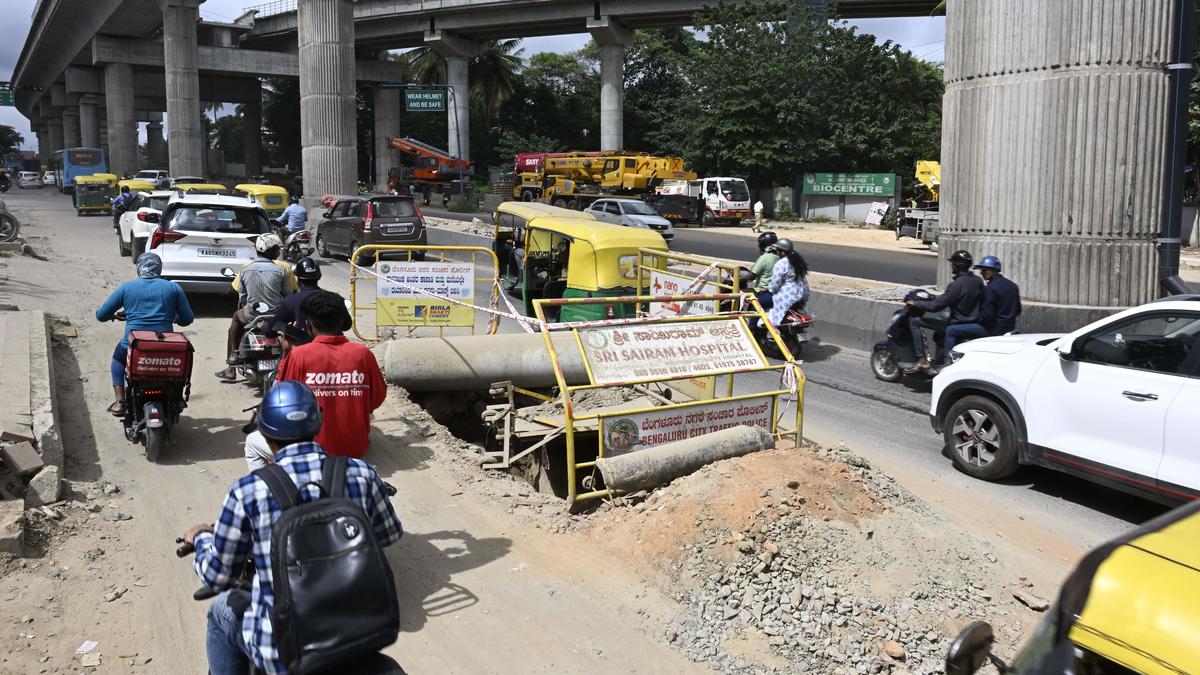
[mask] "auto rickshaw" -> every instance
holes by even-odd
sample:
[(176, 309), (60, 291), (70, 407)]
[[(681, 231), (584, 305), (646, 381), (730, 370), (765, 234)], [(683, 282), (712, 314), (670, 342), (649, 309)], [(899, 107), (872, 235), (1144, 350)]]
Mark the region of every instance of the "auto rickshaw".
[(1200, 500), (1173, 510), (1090, 552), (1065, 581), (1056, 603), (1048, 610), (1031, 638), (1009, 666), (991, 652), (994, 638), (991, 626), (982, 621), (971, 624), (952, 642), (947, 658), (946, 675), (970, 675), (990, 662), (1002, 673), (1013, 675), (1075, 675), (1140, 673), (1154, 675), (1200, 672), (1200, 587)]
[[(534, 315), (534, 300), (552, 298), (616, 297), (636, 294), (639, 249), (667, 250), (667, 244), (657, 232), (608, 224), (582, 212), (545, 205), (521, 202), (504, 202), (495, 212), (496, 234), (493, 246), (500, 260), (506, 287), (514, 293), (519, 289), (527, 315)], [(580, 321), (633, 316), (636, 310), (632, 304), (582, 305), (547, 308), (547, 319), (553, 321)]]
[(225, 185), (213, 183), (189, 183), (187, 184), (175, 185), (172, 189), (184, 192), (188, 194), (201, 194), (224, 195), (230, 194), (230, 190)]
[(147, 192), (154, 191), (156, 188), (153, 182), (141, 179), (124, 179), (117, 182), (117, 190), (118, 195), (123, 187), (128, 187), (130, 192), (134, 194), (141, 192)]
[(233, 189), (234, 195), (244, 195), (252, 197), (261, 205), (269, 219), (279, 219), (288, 204), (288, 191), (281, 187), (269, 184), (248, 183), (236, 184)]
[(93, 213), (104, 213), (111, 214), (111, 202), (115, 194), (115, 176), (112, 176), (112, 181), (105, 175), (93, 175), (91, 176), (77, 176), (74, 181), (75, 185), (73, 192), (73, 204), (78, 216)]

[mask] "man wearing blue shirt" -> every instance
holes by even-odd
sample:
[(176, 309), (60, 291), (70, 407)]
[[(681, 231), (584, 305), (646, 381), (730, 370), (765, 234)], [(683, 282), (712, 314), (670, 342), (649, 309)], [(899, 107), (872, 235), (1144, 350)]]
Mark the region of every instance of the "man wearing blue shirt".
[(100, 321), (112, 320), (119, 309), (124, 308), (126, 325), (124, 335), (114, 351), (111, 366), (111, 373), (116, 401), (109, 407), (109, 412), (118, 417), (124, 416), (125, 384), (125, 366), (130, 332), (134, 330), (173, 332), (175, 323), (181, 326), (191, 325), (194, 315), (183, 289), (174, 282), (161, 277), (162, 263), (160, 256), (153, 253), (144, 253), (137, 260), (138, 278), (124, 283), (117, 287), (96, 312), (96, 318)]
[(289, 205), (280, 216), (280, 220), (289, 234), (305, 229), (307, 220), (307, 211), (299, 202), (298, 197), (292, 196)]

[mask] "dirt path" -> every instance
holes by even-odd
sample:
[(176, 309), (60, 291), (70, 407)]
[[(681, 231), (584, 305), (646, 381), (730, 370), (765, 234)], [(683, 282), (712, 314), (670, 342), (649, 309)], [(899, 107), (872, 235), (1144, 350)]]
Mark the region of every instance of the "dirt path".
[[(220, 368), (229, 303), (215, 298), (194, 302), (199, 318), (186, 332), (198, 349), (191, 405), (159, 464), (148, 464), (104, 409), (112, 398), (107, 365), (121, 326), (96, 324), (91, 313), (116, 284), (133, 275), (129, 259), (118, 257), (107, 217), (76, 218), (66, 198), (47, 192), (8, 200), (32, 224), (22, 234), (52, 257), (52, 264), (15, 256), (4, 261), (10, 281), (2, 286), (6, 302), (44, 310), (77, 326), (78, 338), (55, 338), (68, 485), (67, 502), (43, 516), (30, 517), (35, 536), (34, 556), (1, 569), (0, 673), (77, 673), (83, 660), (73, 652), (87, 639), (99, 643), (100, 673), (204, 673), (203, 635), (207, 605), (190, 600), (198, 581), (187, 564), (174, 557), (174, 538), (192, 523), (214, 519), (227, 486), (246, 471), (240, 448), (243, 409), (254, 402), (252, 389), (218, 383), (210, 374)], [(406, 421), (408, 408), (396, 396), (378, 412), (371, 457), (399, 492), (394, 503), (408, 533), (389, 553), (401, 595), (402, 635), (389, 652), (411, 673), (480, 672), (691, 672), (698, 667), (648, 633), (669, 611), (670, 603), (606, 553), (581, 551), (513, 516), (490, 490), (494, 482), (466, 480), (462, 466), (448, 461), (444, 437), (427, 438)]]

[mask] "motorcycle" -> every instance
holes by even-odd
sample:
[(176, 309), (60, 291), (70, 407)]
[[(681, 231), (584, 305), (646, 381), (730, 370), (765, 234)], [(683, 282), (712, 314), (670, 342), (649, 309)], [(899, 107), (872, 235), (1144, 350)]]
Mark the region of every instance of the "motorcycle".
[[(888, 382), (898, 382), (907, 372), (918, 368), (919, 358), (916, 353), (909, 321), (924, 315), (924, 311), (906, 304), (893, 314), (892, 322), (886, 332), (886, 337), (874, 346), (870, 362), (871, 370), (877, 379)], [(904, 297), (904, 301), (929, 301), (934, 299), (934, 295), (924, 289), (911, 289)], [(929, 353), (925, 331), (921, 331), (920, 338), (925, 345), (925, 354)], [(940, 346), (935, 339), (935, 345), (940, 351)], [(921, 375), (927, 374), (922, 370)]]
[(6, 193), (11, 187), (11, 180), (6, 173), (0, 172), (0, 193)]
[[(802, 300), (793, 304), (787, 311), (783, 320), (776, 328), (782, 341), (795, 360), (800, 359), (804, 344), (809, 341), (807, 334), (815, 319), (813, 315), (805, 309), (807, 300)], [(782, 359), (783, 355), (767, 329), (759, 324), (754, 331), (756, 340), (767, 355)], [(750, 289), (756, 276), (748, 269), (740, 267), (738, 271), (741, 288)], [(724, 281), (727, 287), (732, 287), (731, 278), (726, 277)]]
[[(130, 334), (126, 362), (124, 413), (122, 421), (126, 438), (131, 442), (143, 444), (147, 461), (155, 462), (169, 437), (172, 426), (177, 424), (190, 398), (190, 381), (195, 351), (183, 333), (133, 330)], [(124, 311), (117, 312), (117, 320), (125, 320)]]
[(0, 201), (0, 243), (10, 242), (16, 239), (20, 232), (20, 223), (16, 216), (5, 208), (3, 203)]
[(269, 388), (269, 383), (273, 383), (282, 355), (282, 348), (277, 338), (269, 337), (265, 334), (265, 329), (270, 326), (274, 319), (273, 311), (262, 303), (255, 307), (258, 316), (247, 325), (235, 356), (237, 362), (232, 364), (251, 386), (261, 387), (264, 392)]
[(280, 221), (272, 219), (271, 223), (276, 229), (283, 243), (283, 247), (280, 258), (289, 263), (294, 264), (303, 258), (311, 256), (315, 250), (310, 231), (302, 229), (290, 234), (286, 228)]

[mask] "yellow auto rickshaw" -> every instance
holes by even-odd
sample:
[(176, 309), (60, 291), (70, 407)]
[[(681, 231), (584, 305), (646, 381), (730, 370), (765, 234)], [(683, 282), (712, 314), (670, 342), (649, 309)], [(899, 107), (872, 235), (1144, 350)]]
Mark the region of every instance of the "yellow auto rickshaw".
[[(493, 246), (500, 260), (506, 288), (523, 298), (526, 313), (532, 317), (534, 300), (553, 298), (616, 297), (636, 295), (639, 249), (667, 250), (667, 245), (658, 232), (610, 224), (597, 220), (587, 213), (540, 204), (521, 202), (504, 202), (494, 214), (496, 229)], [(547, 319), (562, 321), (592, 320), (633, 316), (636, 310), (632, 304), (563, 306), (561, 313), (555, 308), (548, 308)]]
[(946, 665), (946, 675), (970, 675), (989, 662), (1008, 675), (1142, 673), (1148, 675), (1174, 675), (1200, 672), (1200, 544), (1200, 501), (1194, 501), (1163, 515), (1089, 553), (1066, 580), (1057, 599), (1010, 667), (990, 652), (995, 638), (992, 629), (986, 622), (976, 622), (959, 634), (950, 647)]
[(253, 197), (262, 207), (269, 218), (278, 219), (288, 204), (288, 191), (281, 187), (268, 184), (242, 183), (234, 186), (233, 193), (237, 195), (242, 195)]
[(78, 216), (93, 213), (111, 213), (111, 202), (115, 194), (115, 175), (110, 183), (109, 175), (93, 175), (89, 176), (76, 176), (74, 180), (73, 204)]
[(124, 179), (117, 182), (118, 194), (122, 188), (128, 187), (130, 192), (135, 194), (139, 192), (148, 192), (156, 189), (154, 182), (141, 179)]
[(173, 189), (189, 194), (199, 194), (226, 195), (230, 194), (230, 190), (225, 185), (213, 183), (189, 183), (187, 184), (175, 185)]

